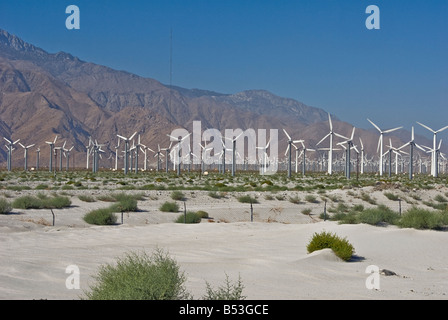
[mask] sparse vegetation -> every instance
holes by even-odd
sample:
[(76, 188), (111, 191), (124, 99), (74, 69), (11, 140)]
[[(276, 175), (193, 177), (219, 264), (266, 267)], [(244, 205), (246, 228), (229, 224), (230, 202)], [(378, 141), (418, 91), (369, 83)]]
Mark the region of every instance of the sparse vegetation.
[(117, 222), (117, 218), (113, 210), (109, 207), (110, 208), (102, 208), (93, 210), (84, 215), (84, 221), (90, 224), (99, 225), (113, 225)]
[(335, 254), (340, 258), (346, 261), (350, 260), (354, 252), (354, 247), (349, 243), (347, 239), (341, 238), (334, 233), (324, 231), (320, 233), (314, 233), (307, 247), (308, 254), (317, 250), (321, 250), (327, 248), (332, 249)]
[(237, 198), (238, 201), (242, 203), (258, 203), (258, 200), (256, 198), (252, 197), (249, 195), (242, 195)]
[(159, 210), (163, 212), (178, 212), (179, 210), (179, 206), (176, 202), (172, 202), (166, 201), (160, 206)]
[(10, 202), (6, 199), (2, 197), (0, 199), (0, 214), (7, 214), (11, 212), (12, 211), (12, 207)]

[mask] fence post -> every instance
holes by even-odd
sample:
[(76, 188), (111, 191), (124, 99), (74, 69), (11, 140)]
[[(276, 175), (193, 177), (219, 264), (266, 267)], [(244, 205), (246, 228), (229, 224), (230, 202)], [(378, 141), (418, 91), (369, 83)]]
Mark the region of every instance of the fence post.
[(327, 202), (325, 199), (324, 204), (324, 221), (326, 221), (326, 206)]
[(253, 222), (253, 209), (252, 200), (250, 203), (251, 217), (251, 222)]

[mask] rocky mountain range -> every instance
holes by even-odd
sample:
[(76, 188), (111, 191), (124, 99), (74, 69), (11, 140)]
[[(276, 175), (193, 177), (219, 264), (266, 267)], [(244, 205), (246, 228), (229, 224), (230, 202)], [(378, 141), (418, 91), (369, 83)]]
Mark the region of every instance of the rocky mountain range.
[[(45, 141), (52, 141), (57, 134), (59, 143), (67, 140), (66, 147), (74, 146), (74, 151), (79, 154), (77, 165), (81, 167), (85, 158), (86, 146), (90, 137), (107, 146), (102, 148), (114, 152), (118, 134), (128, 136), (136, 131), (140, 134), (142, 143), (155, 150), (158, 146), (165, 147), (170, 143), (167, 135), (177, 128), (185, 128), (191, 132), (193, 121), (201, 121), (202, 128), (214, 128), (219, 130), (240, 128), (244, 130), (250, 128), (279, 129), (279, 154), (283, 153), (287, 146), (286, 138), (281, 129), (286, 129), (294, 139), (304, 139), (308, 147), (312, 147), (329, 132), (328, 113), (322, 109), (309, 106), (292, 99), (280, 97), (264, 90), (250, 90), (232, 94), (226, 94), (197, 89), (189, 89), (165, 85), (154, 79), (141, 77), (134, 74), (83, 61), (65, 52), (51, 53), (25, 42), (18, 37), (0, 29), (0, 137), (15, 140), (19, 139), (25, 145), (35, 144), (41, 148), (41, 161), (44, 166), (48, 164), (49, 148)], [(362, 136), (367, 153), (376, 154), (378, 135), (376, 131), (357, 129), (356, 136)], [(349, 124), (338, 120), (337, 116), (332, 116), (335, 131), (349, 137), (353, 127)], [(407, 141), (411, 134), (404, 132), (393, 137), (395, 147)], [(2, 147), (0, 153), (0, 160), (5, 168), (6, 150)], [(14, 166), (22, 165), (23, 157), (14, 156)], [(29, 152), (29, 163), (34, 164), (35, 152)], [(16, 145), (17, 153), (22, 154), (21, 148)]]

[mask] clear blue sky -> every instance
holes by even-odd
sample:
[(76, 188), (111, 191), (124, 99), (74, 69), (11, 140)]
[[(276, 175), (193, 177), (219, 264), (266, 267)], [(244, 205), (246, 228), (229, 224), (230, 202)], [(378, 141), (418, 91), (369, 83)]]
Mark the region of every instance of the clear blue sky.
[[(206, 89), (226, 93), (233, 93), (250, 89), (264, 89), (281, 96), (293, 98), (312, 106), (319, 107), (358, 127), (372, 128), (365, 118), (369, 118), (385, 129), (401, 125), (409, 129), (414, 124), (419, 134), (427, 132), (414, 122), (420, 121), (437, 130), (448, 124), (448, 0), (442, 0), (247, 0), (153, 0), (78, 1), (72, 0), (6, 1), (0, 2), (0, 27), (51, 53), (62, 51), (68, 52), (82, 59), (169, 83), (170, 30), (173, 29), (173, 84), (184, 87)], [(81, 30), (67, 30), (65, 8), (72, 4), (80, 7)], [(365, 27), (366, 7), (373, 4), (380, 8), (380, 30), (369, 30)]]

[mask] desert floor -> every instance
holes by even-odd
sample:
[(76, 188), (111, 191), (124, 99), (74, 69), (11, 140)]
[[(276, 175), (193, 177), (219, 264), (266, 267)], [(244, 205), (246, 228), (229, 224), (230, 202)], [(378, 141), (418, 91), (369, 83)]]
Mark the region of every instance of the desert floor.
[[(88, 194), (94, 197), (108, 190), (74, 190), (69, 193), (73, 204), (68, 208), (55, 210), (55, 225), (51, 226), (52, 216), (50, 210), (13, 210), (11, 214), (0, 215), (0, 299), (79, 299), (94, 281), (93, 277), (101, 264), (112, 263), (129, 251), (150, 253), (157, 248), (165, 250), (176, 260), (187, 277), (187, 288), (197, 300), (205, 294), (206, 281), (215, 287), (223, 284), (226, 276), (235, 281), (240, 277), (244, 286), (243, 294), (248, 299), (283, 299), (448, 299), (448, 231), (402, 229), (395, 226), (343, 225), (333, 221), (324, 221), (319, 216), (323, 211), (325, 202), (309, 203), (303, 201), (297, 205), (288, 201), (288, 197), (297, 195), (304, 200), (306, 192), (279, 191), (283, 199), (265, 200), (263, 192), (249, 192), (258, 197), (260, 203), (253, 205), (253, 222), (251, 222), (250, 205), (238, 202), (233, 192), (220, 199), (213, 199), (203, 191), (185, 191), (187, 210), (205, 210), (211, 216), (197, 224), (182, 224), (173, 222), (181, 213), (168, 213), (159, 211), (160, 203), (170, 200), (170, 191), (144, 191), (146, 199), (138, 202), (139, 211), (127, 213), (113, 226), (91, 226), (81, 219), (85, 213), (94, 208), (106, 207), (110, 204), (102, 201), (82, 202), (77, 195)], [(308, 254), (306, 248), (313, 234), (324, 230), (332, 232), (347, 239), (355, 248), (355, 255), (351, 262), (342, 262), (329, 249)], [(325, 194), (351, 205), (361, 203), (368, 208), (369, 204), (354, 195), (361, 191), (334, 190)], [(371, 265), (392, 271), (397, 275), (379, 275), (379, 289), (367, 289), (366, 282), (372, 274), (365, 271)], [(80, 289), (67, 289), (66, 280), (71, 274), (66, 272), (66, 267), (76, 265), (80, 273)], [(362, 190), (386, 205), (397, 210), (398, 202), (388, 200), (381, 191), (369, 187)], [(429, 199), (448, 189), (440, 189), (420, 191), (420, 197)], [(10, 197), (41, 192), (34, 190), (10, 192)], [(412, 204), (402, 200), (402, 211), (406, 210)], [(313, 209), (310, 216), (300, 212), (305, 208)], [(335, 204), (329, 201), (326, 208)], [(179, 202), (182, 212), (183, 203)]]

